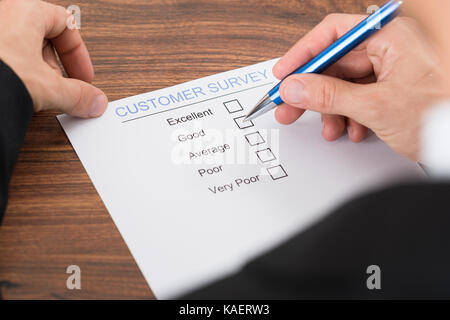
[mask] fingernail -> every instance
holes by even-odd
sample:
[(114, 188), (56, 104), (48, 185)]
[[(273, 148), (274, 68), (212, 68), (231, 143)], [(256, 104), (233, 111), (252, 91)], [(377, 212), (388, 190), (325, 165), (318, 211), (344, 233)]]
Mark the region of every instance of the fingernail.
[(284, 98), (286, 103), (291, 103), (295, 104), (300, 103), (302, 102), (303, 90), (304, 88), (302, 83), (296, 80), (290, 80), (285, 84), (283, 92), (284, 94)]
[(89, 113), (89, 117), (95, 118), (93, 117), (98, 117), (103, 114), (105, 109), (106, 109), (108, 101), (106, 96), (102, 94), (100, 94), (95, 97), (94, 101)]

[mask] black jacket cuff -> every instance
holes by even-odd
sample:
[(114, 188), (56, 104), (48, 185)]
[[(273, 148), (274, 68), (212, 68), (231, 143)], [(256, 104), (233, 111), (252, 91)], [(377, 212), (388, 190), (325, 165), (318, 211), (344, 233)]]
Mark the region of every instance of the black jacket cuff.
[(0, 224), (6, 207), (8, 192), (8, 186), (12, 173), (17, 158), (33, 113), (33, 103), (30, 95), (24, 84), (21, 80), (10, 67), (0, 60)]

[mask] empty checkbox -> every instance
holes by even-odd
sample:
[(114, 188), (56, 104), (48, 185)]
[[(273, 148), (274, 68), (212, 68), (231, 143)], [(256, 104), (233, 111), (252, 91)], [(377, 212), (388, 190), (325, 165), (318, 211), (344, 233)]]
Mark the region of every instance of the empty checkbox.
[(281, 165), (279, 165), (267, 169), (268, 173), (269, 173), (273, 180), (276, 180), (287, 177), (288, 175), (284, 169)]
[(258, 131), (256, 132), (245, 135), (245, 137), (250, 146), (256, 146), (265, 143), (265, 141), (264, 139)]
[(268, 149), (261, 150), (256, 152), (257, 155), (261, 162), (263, 162), (263, 163), (272, 161), (276, 159), (275, 155), (273, 153), (270, 148), (266, 148)]
[(255, 126), (254, 125), (253, 122), (249, 120), (250, 121), (242, 121), (247, 117), (245, 116), (240, 116), (242, 117), (235, 118), (233, 119), (237, 125), (240, 129), (244, 129)]
[(237, 100), (231, 100), (233, 101), (224, 102), (224, 106), (225, 106), (227, 110), (230, 114), (238, 112), (244, 110), (239, 101)]

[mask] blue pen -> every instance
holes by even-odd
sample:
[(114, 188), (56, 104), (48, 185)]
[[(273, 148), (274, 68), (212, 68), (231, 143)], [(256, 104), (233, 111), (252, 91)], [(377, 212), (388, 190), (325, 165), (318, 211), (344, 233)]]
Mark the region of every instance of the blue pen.
[[(391, 21), (399, 14), (399, 9), (403, 2), (398, 0), (391, 0), (378, 10), (368, 17), (326, 49), (308, 63), (296, 70), (291, 74), (317, 73), (321, 73), (359, 45), (365, 40)], [(246, 117), (245, 121), (251, 120), (269, 111), (283, 103), (279, 90), (282, 80), (273, 88), (264, 97)]]

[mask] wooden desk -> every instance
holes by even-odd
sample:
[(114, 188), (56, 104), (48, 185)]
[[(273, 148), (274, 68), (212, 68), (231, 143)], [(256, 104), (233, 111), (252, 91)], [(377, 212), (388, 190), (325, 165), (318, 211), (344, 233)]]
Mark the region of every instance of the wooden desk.
[[(379, 0), (248, 0), (244, 1), (230, 0), (127, 0), (79, 0), (75, 2), (67, 1), (54, 1), (66, 7), (74, 2), (81, 7), (81, 31), (91, 55), (96, 72), (95, 85), (104, 90), (111, 101), (121, 98), (169, 86), (224, 71), (252, 64), (280, 56), (304, 34), (330, 12), (364, 13), (369, 5), (384, 2)], [(0, 233), (0, 293), (4, 299), (152, 299), (153, 295), (64, 133), (55, 117), (56, 113), (46, 112), (34, 116), (11, 183), (9, 204)], [(66, 267), (73, 264), (81, 266), (82, 289), (70, 291), (66, 287)]]

